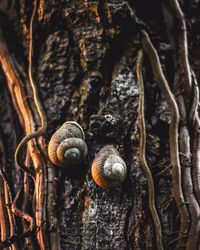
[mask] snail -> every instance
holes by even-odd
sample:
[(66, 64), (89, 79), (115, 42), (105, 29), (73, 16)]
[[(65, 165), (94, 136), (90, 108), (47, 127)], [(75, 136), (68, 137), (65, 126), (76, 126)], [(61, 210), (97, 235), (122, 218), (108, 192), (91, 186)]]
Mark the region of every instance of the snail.
[(95, 182), (101, 187), (105, 189), (106, 188), (112, 188), (117, 186), (121, 184), (124, 180), (126, 176), (127, 170), (127, 169), (126, 165), (124, 161), (119, 155), (118, 151), (111, 145), (106, 145), (108, 146), (105, 146), (100, 150), (96, 156), (93, 161), (91, 170), (92, 176)]
[(84, 140), (85, 140), (85, 136), (82, 127), (77, 123), (72, 121), (68, 121), (63, 124), (52, 136), (48, 146), (48, 155), (51, 162), (57, 166), (62, 167), (70, 168), (76, 166), (77, 166), (82, 162), (83, 162), (86, 157), (87, 153), (87, 146)]

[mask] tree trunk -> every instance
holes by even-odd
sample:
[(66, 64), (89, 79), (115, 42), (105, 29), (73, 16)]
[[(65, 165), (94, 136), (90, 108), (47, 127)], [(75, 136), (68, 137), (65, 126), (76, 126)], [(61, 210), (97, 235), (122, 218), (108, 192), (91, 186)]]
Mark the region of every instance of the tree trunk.
[[(108, 0), (104, 1), (49, 1), (41, 0), (23, 1), (11, 1), (1, 0), (0, 6), (0, 96), (2, 101), (0, 105), (1, 122), (0, 145), (0, 249), (121, 249), (199, 249), (200, 217), (200, 123), (198, 111), (199, 99), (200, 46), (199, 18), (200, 4), (196, 1), (137, 1)], [(65, 122), (75, 130), (69, 131), (67, 137), (79, 137), (85, 140), (88, 153), (84, 160), (76, 163), (64, 163), (58, 166), (60, 160), (53, 161), (48, 153), (48, 146), (52, 137), (57, 130), (61, 131)], [(121, 181), (118, 175), (113, 188), (111, 179), (103, 175), (101, 181), (104, 188), (99, 186), (91, 170), (91, 165), (101, 167), (111, 154), (118, 161), (120, 156), (124, 161), (127, 168), (125, 180)], [(105, 145), (109, 145), (105, 153), (99, 152)], [(54, 140), (54, 145), (57, 151), (57, 145)], [(80, 145), (86, 145), (81, 140)], [(115, 148), (110, 151), (111, 145)]]

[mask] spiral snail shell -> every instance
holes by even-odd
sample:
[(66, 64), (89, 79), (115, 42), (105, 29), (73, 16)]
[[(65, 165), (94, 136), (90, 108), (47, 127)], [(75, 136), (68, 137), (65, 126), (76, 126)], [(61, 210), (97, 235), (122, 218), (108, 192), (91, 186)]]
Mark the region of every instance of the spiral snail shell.
[(104, 188), (112, 188), (117, 186), (121, 184), (124, 180), (126, 176), (127, 170), (126, 164), (123, 160), (119, 155), (118, 151), (111, 145), (107, 145), (102, 148), (98, 153), (93, 161), (91, 170), (94, 181), (101, 187)]
[(85, 140), (85, 136), (82, 127), (77, 123), (72, 121), (68, 121), (63, 124), (52, 136), (48, 146), (48, 152), (49, 158), (56, 166), (69, 168), (72, 167), (79, 165), (86, 157), (87, 153), (87, 146), (84, 140)]

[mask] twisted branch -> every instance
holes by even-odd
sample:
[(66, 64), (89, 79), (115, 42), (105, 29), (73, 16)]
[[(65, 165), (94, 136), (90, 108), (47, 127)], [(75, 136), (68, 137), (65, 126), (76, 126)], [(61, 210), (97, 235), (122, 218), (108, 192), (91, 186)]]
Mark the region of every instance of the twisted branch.
[[(8, 84), (16, 110), (20, 109), (19, 115), (24, 115), (20, 118), (20, 122), (24, 122), (24, 126), (26, 134), (27, 134), (17, 147), (15, 154), (15, 159), (19, 167), (33, 178), (35, 182), (36, 204), (36, 220), (37, 226), (41, 227), (37, 235), (38, 241), (41, 249), (48, 249), (48, 241), (46, 235), (46, 224), (42, 223), (46, 220), (46, 181), (45, 162), (36, 144), (36, 140), (34, 138), (44, 134), (46, 129), (47, 125), (45, 114), (40, 101), (36, 85), (32, 77), (32, 58), (33, 50), (32, 46), (33, 40), (32, 29), (34, 17), (36, 12), (37, 4), (37, 0), (35, 0), (33, 13), (31, 17), (30, 24), (30, 36), (29, 59), (29, 78), (33, 92), (33, 96), (36, 107), (38, 112), (41, 119), (41, 128), (38, 130), (33, 132), (34, 128), (34, 121), (32, 116), (31, 111), (28, 105), (25, 95), (24, 87), (17, 70), (15, 66), (14, 60), (10, 54), (6, 45), (2, 32), (0, 32), (0, 59), (4, 71), (8, 81)], [(29, 168), (23, 163), (22, 158), (22, 153), (23, 147), (28, 143), (29, 151), (33, 160), (35, 171)], [(30, 142), (31, 138), (33, 140)]]
[(156, 233), (156, 242), (157, 248), (158, 250), (162, 250), (163, 249), (162, 240), (162, 233), (160, 221), (156, 210), (155, 203), (155, 197), (154, 184), (151, 172), (147, 164), (146, 159), (146, 130), (145, 126), (144, 109), (144, 90), (142, 72), (143, 51), (141, 49), (138, 53), (137, 64), (137, 76), (139, 84), (139, 113), (140, 133), (140, 160), (144, 171), (147, 178), (148, 188), (148, 192), (149, 198), (148, 196), (149, 205), (149, 209), (150, 209), (154, 224)]
[[(1, 207), (0, 211), (1, 214), (0, 218), (1, 218), (0, 222), (1, 226), (1, 240), (3, 241), (7, 240), (8, 236), (11, 237), (15, 234), (16, 230), (16, 225), (14, 216), (11, 210), (12, 196), (11, 197), (10, 186), (8, 182), (8, 179), (5, 173), (5, 161), (6, 163), (5, 154), (6, 154), (4, 144), (3, 145), (3, 140), (1, 134), (0, 135), (0, 155), (1, 153), (0, 160), (0, 178), (0, 185), (1, 189), (0, 194), (0, 207)], [(18, 250), (18, 246), (17, 243), (13, 243), (15, 244), (12, 244), (12, 249), (14, 250)]]
[[(27, 173), (24, 173), (24, 190), (22, 203), (21, 208), (22, 211), (25, 212), (28, 206), (30, 197), (30, 188), (29, 177)], [(25, 239), (25, 243), (29, 250), (35, 249), (33, 239), (30, 237), (26, 237)], [(26, 156), (25, 165), (29, 167), (30, 165), (30, 154), (27, 148)], [(25, 220), (22, 220), (23, 232), (26, 233), (27, 229), (27, 224)]]
[[(33, 22), (35, 15), (37, 7), (37, 0), (34, 0), (34, 7), (30, 22), (30, 34), (29, 53), (29, 67), (28, 72), (29, 78), (33, 93), (34, 102), (41, 120), (41, 128), (33, 133), (29, 134), (25, 137), (23, 139), (18, 146), (15, 153), (15, 159), (19, 167), (20, 167), (24, 170), (35, 180), (36, 176), (35, 175), (31, 169), (26, 167), (21, 161), (21, 155), (23, 148), (27, 143), (27, 142), (36, 137), (38, 137), (44, 134), (47, 128), (47, 121), (45, 113), (42, 104), (40, 100), (39, 95), (36, 84), (33, 79), (32, 74), (32, 66), (33, 46)], [(37, 164), (36, 172), (40, 172), (42, 170), (42, 166), (38, 165)]]
[(151, 64), (155, 79), (157, 82), (167, 102), (170, 109), (170, 121), (171, 119), (170, 126), (170, 159), (172, 167), (172, 192), (179, 211), (180, 217), (180, 227), (179, 232), (187, 235), (189, 224), (189, 216), (187, 208), (185, 202), (182, 189), (181, 176), (181, 170), (179, 157), (178, 138), (179, 111), (174, 97), (169, 87), (162, 70), (158, 55), (154, 47), (151, 42), (147, 33), (143, 29), (141, 32), (141, 38), (143, 47), (149, 58)]
[[(186, 25), (185, 23), (184, 16), (177, 0), (170, 1), (169, 0), (169, 8), (168, 12), (171, 16), (171, 25), (176, 33), (175, 38), (169, 31), (168, 16), (166, 13), (167, 5), (163, 5), (163, 12), (166, 19), (166, 24), (168, 31), (168, 37), (173, 49), (174, 63), (177, 69), (176, 71), (174, 84), (179, 94), (177, 97), (177, 101), (182, 122), (180, 128), (180, 139), (181, 163), (183, 167), (182, 173), (183, 179), (183, 191), (188, 205), (191, 222), (189, 234), (186, 244), (186, 249), (196, 249), (198, 245), (198, 241), (200, 229), (200, 223), (199, 219), (200, 211), (199, 203), (200, 205), (199, 178), (199, 160), (198, 162), (199, 154), (199, 133), (197, 128), (199, 123), (199, 120), (197, 111), (199, 100), (199, 90), (194, 73), (190, 67), (188, 58), (187, 35)], [(193, 134), (193, 138), (189, 136)], [(192, 154), (193, 159), (190, 158)]]

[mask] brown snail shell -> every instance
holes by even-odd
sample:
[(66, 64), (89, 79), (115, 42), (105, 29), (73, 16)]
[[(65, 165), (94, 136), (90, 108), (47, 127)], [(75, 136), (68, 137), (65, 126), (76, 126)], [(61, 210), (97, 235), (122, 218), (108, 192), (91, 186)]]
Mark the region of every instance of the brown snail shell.
[(118, 151), (111, 145), (107, 145), (102, 148), (98, 153), (93, 161), (91, 170), (94, 181), (101, 187), (104, 188), (112, 188), (120, 185), (124, 180), (126, 176), (127, 170), (126, 164), (123, 160), (119, 155)]
[(84, 132), (81, 126), (77, 123), (72, 121), (68, 121), (63, 124), (52, 136), (48, 146), (48, 152), (49, 158), (51, 161), (53, 163), (57, 166), (70, 168), (79, 165), (86, 158), (87, 152), (87, 146), (85, 142), (85, 137)]

